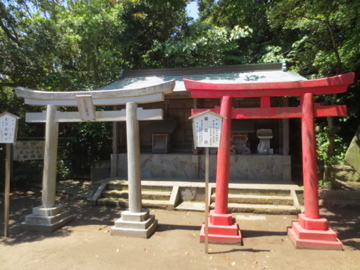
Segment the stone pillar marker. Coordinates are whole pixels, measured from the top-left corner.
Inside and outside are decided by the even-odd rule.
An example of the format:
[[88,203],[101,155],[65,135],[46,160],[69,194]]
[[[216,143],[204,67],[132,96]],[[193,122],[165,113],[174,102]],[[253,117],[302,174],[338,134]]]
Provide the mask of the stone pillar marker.
[[20,225],[27,229],[33,229],[41,231],[54,231],[75,218],[71,214],[69,210],[64,210],[62,205],[55,205],[56,185],[56,172],[58,141],[58,130],[59,124],[56,120],[56,114],[57,106],[53,105],[47,105],[45,136],[45,145],[44,160],[43,177],[42,183],[43,187],[42,192],[42,205],[34,208],[33,207],[32,214],[26,216],[24,222]]
[[140,158],[140,147],[139,124],[137,118],[137,104],[133,102],[126,103],[126,117],[127,139],[128,167],[129,209],[122,212],[119,220],[115,221],[115,225],[111,228],[111,235],[118,235],[134,237],[148,238],[153,234],[157,226],[157,221],[154,216],[150,214],[149,210],[145,209],[142,209],[141,192],[141,181]]

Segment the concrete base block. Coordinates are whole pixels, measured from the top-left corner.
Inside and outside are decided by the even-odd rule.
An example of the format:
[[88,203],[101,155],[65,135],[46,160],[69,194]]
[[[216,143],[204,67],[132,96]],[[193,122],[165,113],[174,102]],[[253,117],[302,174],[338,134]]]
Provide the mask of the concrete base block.
[[[237,225],[234,218],[232,218],[232,213],[222,214],[218,214],[212,209],[209,216],[208,233],[208,237],[209,243],[216,244],[238,244],[242,245],[242,236],[238,224]],[[205,224],[202,224],[200,235],[200,242],[205,242]]]
[[122,211],[121,218],[115,221],[115,225],[111,229],[111,235],[116,235],[133,237],[144,238],[148,238],[155,232],[158,222],[155,218],[155,216],[149,214],[149,210],[143,208],[142,212],[137,213],[133,213],[128,211]]
[[331,229],[327,227],[327,220],[323,218],[319,218],[315,223],[313,219],[308,219],[304,218],[304,215],[299,214],[299,222],[292,222],[292,226],[288,228],[288,236],[296,248],[303,249],[310,249],[333,250],[342,250],[343,246],[342,242],[337,238],[337,234]]
[[[208,242],[212,244],[220,244],[237,245],[241,245],[243,244],[242,237],[241,233],[237,224],[228,227],[232,227],[227,230],[228,231],[226,232],[230,234],[211,233],[211,230],[213,233],[214,227],[214,225],[209,225],[209,227]],[[203,224],[201,228],[200,235],[200,241],[201,243],[205,242],[205,225]],[[221,226],[223,227],[222,230],[226,226]],[[215,228],[216,232],[217,228]]]
[[121,215],[121,220],[125,221],[134,222],[138,222],[147,221],[145,220],[149,219],[149,213],[150,213],[148,209],[142,209],[142,211],[140,212],[131,212],[127,210],[122,212]]
[[62,227],[66,224],[74,219],[74,217],[69,210],[64,210],[62,205],[58,205],[51,208],[45,208],[41,206],[33,208],[33,213],[25,217],[25,221],[20,225],[25,229],[41,231],[46,232],[52,232]]

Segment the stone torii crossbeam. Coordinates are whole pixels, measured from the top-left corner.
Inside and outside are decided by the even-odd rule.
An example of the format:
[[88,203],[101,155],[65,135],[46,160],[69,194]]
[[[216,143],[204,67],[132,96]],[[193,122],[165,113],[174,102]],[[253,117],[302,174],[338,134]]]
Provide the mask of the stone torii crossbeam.
[[[323,106],[314,103],[313,95],[328,94],[346,92],[348,86],[354,82],[355,73],[349,73],[342,75],[320,79],[301,81],[260,83],[212,83],[193,81],[184,79],[185,86],[193,98],[221,98],[221,106],[211,110],[225,117],[223,121],[222,134],[217,160],[216,186],[215,209],[210,212],[209,225],[209,242],[220,244],[237,244],[242,242],[242,237],[239,229],[228,209],[228,192],[230,157],[231,119],[274,119],[301,118],[302,135],[303,176],[305,212],[298,215],[299,222],[292,222],[292,227],[288,229],[288,235],[297,248],[326,249],[342,249],[342,244],[337,238],[337,234],[328,227],[327,220],[319,216],[316,144],[314,117],[339,116],[345,116],[347,112],[345,105]],[[300,107],[271,107],[270,97],[300,96]],[[246,98],[249,97],[260,97],[260,108],[232,108],[232,98]],[[192,109],[192,116],[209,109]],[[200,241],[204,240],[203,227],[200,236]]]
[[[26,104],[34,105],[47,106],[47,110],[39,113],[26,113],[26,121],[34,123],[46,123],[44,163],[42,186],[42,205],[34,208],[31,215],[26,216],[22,226],[29,229],[44,231],[53,231],[63,226],[74,218],[68,210],[64,210],[63,206],[55,204],[56,186],[56,168],[59,122],[81,122],[85,120],[96,121],[127,121],[128,154],[129,210],[123,212],[120,219],[116,221],[111,234],[116,234],[139,237],[148,237],[155,231],[157,222],[147,209],[142,209],[141,194],[140,161],[139,132],[138,121],[145,120],[163,120],[163,113],[161,109],[144,110],[141,108],[137,108],[137,104],[155,102],[164,100],[164,95],[173,91],[175,84],[174,80],[143,88],[130,89],[60,92],[54,92],[34,90],[18,87],[14,90],[17,95],[24,98]],[[126,111],[96,111],[94,106],[111,105],[118,105],[126,103]],[[61,112],[57,110],[57,106],[79,106],[79,112]]]

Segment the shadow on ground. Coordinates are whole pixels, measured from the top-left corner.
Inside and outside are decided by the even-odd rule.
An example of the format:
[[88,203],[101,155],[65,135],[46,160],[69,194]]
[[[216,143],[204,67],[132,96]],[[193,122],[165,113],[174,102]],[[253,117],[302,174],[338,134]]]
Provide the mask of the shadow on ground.
[[[25,216],[32,213],[32,208],[41,205],[41,191],[37,188],[31,187],[33,188],[25,190],[21,188],[17,188],[11,192],[10,197],[9,237],[2,240],[4,244],[13,245],[20,243],[40,241],[45,238],[58,237],[66,237],[72,233],[72,227],[80,226],[93,225],[105,226],[113,225],[115,219],[119,218],[122,209],[116,208],[109,208],[91,205],[90,203],[73,195],[61,193],[57,193],[56,202],[63,205],[65,209],[69,209],[76,218],[61,229],[54,232],[41,232],[30,230],[26,230],[21,227],[21,223],[25,220]],[[4,236],[4,206],[0,210],[0,235]],[[1,205],[3,205],[3,199],[4,195],[0,193],[1,199]]]
[[[1,243],[8,245],[15,245],[20,243],[40,241],[46,238],[66,237],[72,234],[72,228],[79,226],[90,226],[94,225],[99,226],[99,230],[104,229],[109,226],[113,226],[115,220],[119,218],[123,209],[91,205],[89,202],[74,195],[63,193],[57,193],[56,202],[65,206],[63,208],[71,210],[76,218],[60,230],[50,233],[31,231],[23,229],[20,224],[24,221],[26,215],[31,214],[32,208],[41,205],[41,193],[40,188],[30,187],[17,187],[11,192],[10,203],[10,211],[9,238],[2,238]],[[354,208],[335,208],[329,209],[321,208],[321,216],[329,220],[329,227],[338,233],[338,238],[351,250],[360,250],[360,218],[359,211]],[[282,231],[271,231],[251,230],[242,228],[241,231],[244,239],[272,236],[286,236],[286,230]],[[158,232],[162,232],[176,230],[198,231],[200,225],[168,224],[164,223],[160,223],[157,229]],[[2,237],[4,230],[4,207],[0,208],[0,234]],[[0,193],[0,201],[2,206],[4,196]],[[252,249],[248,252],[263,252],[263,250],[257,251]]]
[[360,250],[360,221],[359,210],[353,207],[354,208],[331,208],[323,209],[322,213],[322,217],[328,219],[329,227],[338,233],[338,237],[343,243],[345,245],[355,250]]

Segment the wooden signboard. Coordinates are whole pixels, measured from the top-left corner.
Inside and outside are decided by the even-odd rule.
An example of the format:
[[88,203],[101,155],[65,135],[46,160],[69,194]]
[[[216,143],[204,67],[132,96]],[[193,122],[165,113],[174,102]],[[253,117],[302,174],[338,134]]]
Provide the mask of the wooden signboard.
[[0,115],[0,143],[11,143],[9,144],[15,143],[16,139],[17,131],[17,121],[20,118],[10,113],[6,112]]
[[200,113],[189,118],[193,120],[194,143],[196,147],[219,147],[222,122],[224,117],[216,113],[212,112],[209,110],[204,112]]
[[205,253],[208,254],[208,222],[209,200],[209,147],[219,147],[221,135],[222,120],[226,118],[222,116],[209,110],[208,110],[188,118],[193,120],[193,125],[194,141],[195,147],[205,147],[206,151],[205,164],[205,229],[204,227],[205,235]]
[[10,162],[11,156],[11,144],[15,143],[17,134],[17,130],[18,122],[19,117],[7,112],[0,114],[0,143],[6,143],[6,154],[5,175],[5,179],[4,202],[4,237],[8,237],[9,223],[9,207],[10,201],[9,197],[10,191],[10,174],[11,166]]
[[44,159],[44,154],[45,142],[43,141],[17,141],[13,148],[13,160],[40,160]]

